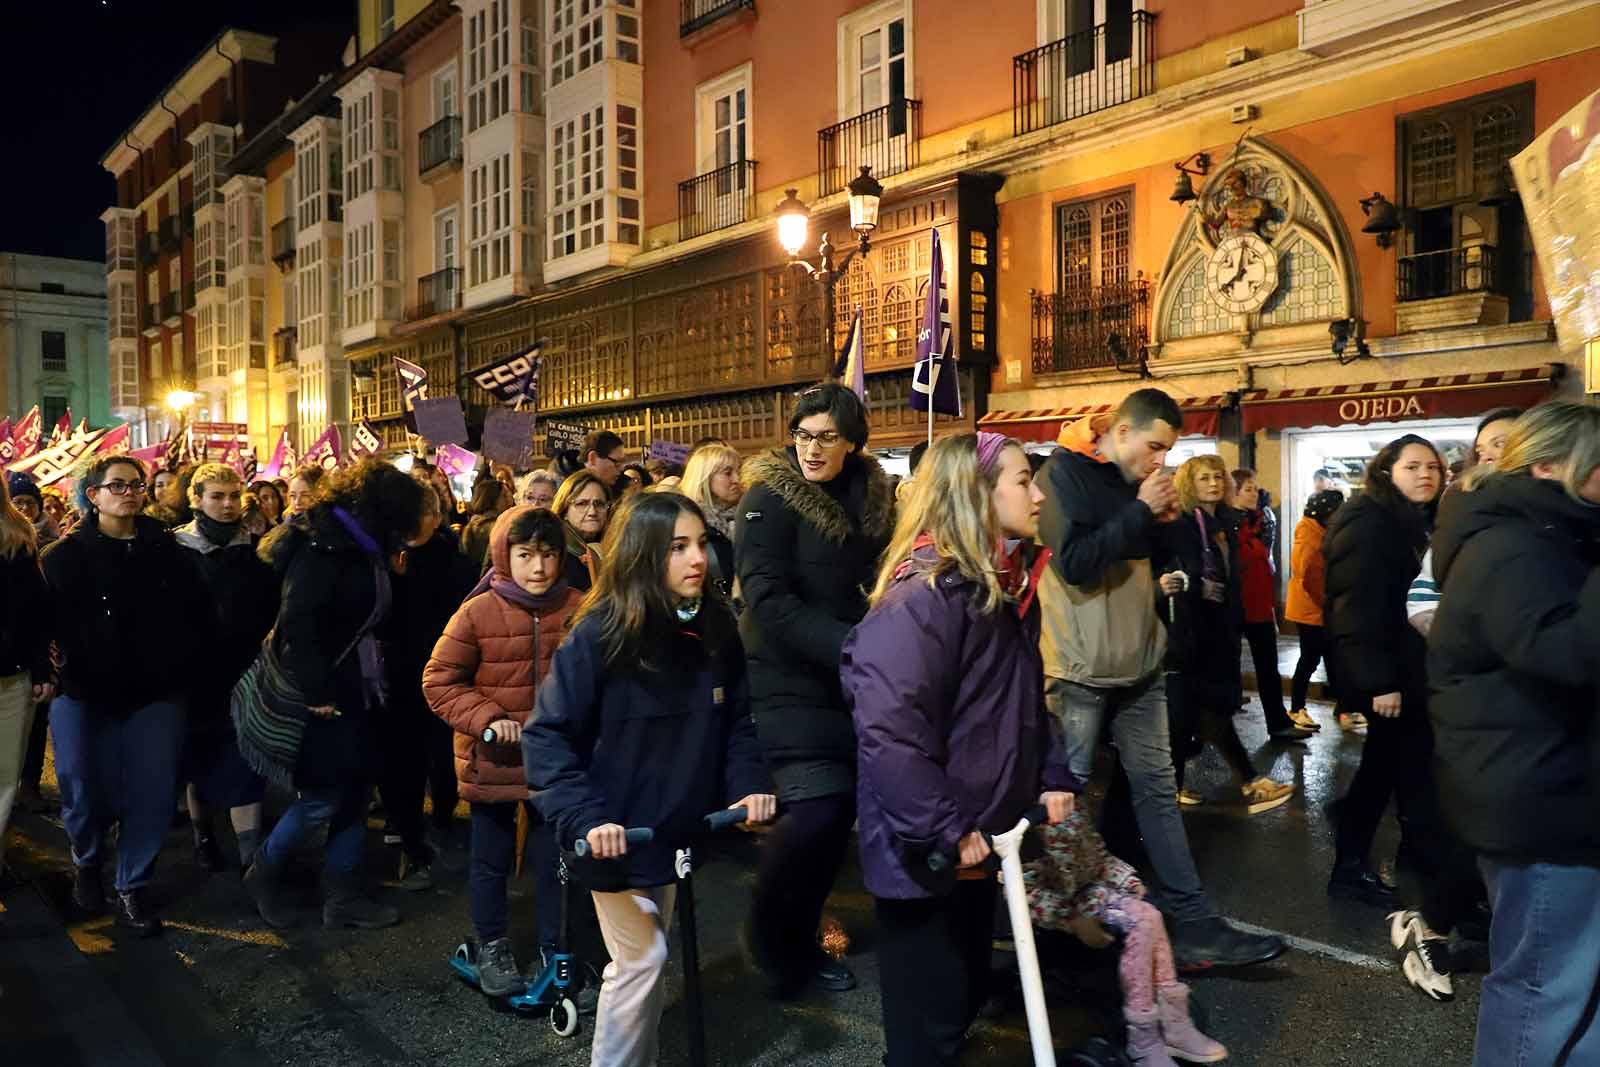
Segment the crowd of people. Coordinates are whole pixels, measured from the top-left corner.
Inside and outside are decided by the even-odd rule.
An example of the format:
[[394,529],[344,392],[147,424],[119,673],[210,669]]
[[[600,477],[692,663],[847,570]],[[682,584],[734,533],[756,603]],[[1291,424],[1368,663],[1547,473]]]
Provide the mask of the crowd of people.
[[[238,872],[255,915],[276,929],[301,919],[289,865],[320,839],[325,927],[372,929],[401,919],[366,869],[368,814],[380,803],[401,889],[431,889],[438,852],[456,847],[458,805],[467,804],[467,904],[485,994],[519,992],[560,938],[562,863],[586,890],[568,916],[601,972],[584,990],[597,1066],[655,1063],[675,887],[673,856],[715,808],[740,808],[765,830],[741,942],[773,998],[853,989],[857,976],[823,941],[824,908],[856,839],[875,918],[887,1065],[954,1064],[989,989],[996,892],[991,838],[1040,805],[1047,823],[1025,878],[1034,924],[1109,954],[1121,985],[1126,1054],[1144,1067],[1227,1058],[1193,1020],[1181,973],[1272,961],[1287,945],[1219,916],[1193,859],[1182,808],[1212,801],[1184,785],[1189,764],[1209,743],[1232,770],[1243,811],[1260,814],[1289,802],[1294,786],[1262,775],[1240,737],[1242,643],[1250,652],[1269,745],[1302,744],[1324,726],[1307,708],[1313,671],[1325,663],[1338,725],[1362,753],[1339,809],[1329,895],[1378,906],[1407,982],[1436,1000],[1454,996],[1449,936],[1487,939],[1490,959],[1476,1034],[1478,1067],[1600,1062],[1592,944],[1600,934],[1600,730],[1595,724],[1600,608],[1600,408],[1560,402],[1484,418],[1471,465],[1456,481],[1429,440],[1407,433],[1378,451],[1354,496],[1319,487],[1295,527],[1284,610],[1301,643],[1287,703],[1277,664],[1276,516],[1254,473],[1205,454],[1168,468],[1183,416],[1159,389],[1133,391],[1115,412],[1068,425],[1048,459],[994,433],[955,434],[918,450],[898,486],[872,453],[866,407],[848,388],[827,382],[795,398],[787,444],[747,458],[717,439],[698,443],[683,468],[631,462],[623,439],[602,430],[543,470],[483,469],[464,506],[437,465],[370,460],[250,483],[219,462],[153,472],[126,455],[97,459],[72,503],[14,473],[0,489],[0,836],[16,801],[36,805],[48,729],[80,909],[148,937],[163,926],[147,887],[180,807],[200,870]],[[524,863],[534,875],[537,951],[518,963],[507,884]],[[1373,846],[1391,799],[1399,819],[1398,888]],[[629,845],[628,827],[652,827],[650,843]]]

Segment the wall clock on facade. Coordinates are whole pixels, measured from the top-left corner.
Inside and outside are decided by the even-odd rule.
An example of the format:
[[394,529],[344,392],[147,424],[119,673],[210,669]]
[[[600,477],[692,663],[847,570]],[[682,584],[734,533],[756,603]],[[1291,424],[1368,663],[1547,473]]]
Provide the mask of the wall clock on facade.
[[1277,254],[1264,239],[1253,233],[1239,233],[1227,237],[1220,242],[1208,260],[1205,274],[1207,290],[1214,302],[1229,313],[1248,314],[1259,310],[1275,290],[1279,282]]

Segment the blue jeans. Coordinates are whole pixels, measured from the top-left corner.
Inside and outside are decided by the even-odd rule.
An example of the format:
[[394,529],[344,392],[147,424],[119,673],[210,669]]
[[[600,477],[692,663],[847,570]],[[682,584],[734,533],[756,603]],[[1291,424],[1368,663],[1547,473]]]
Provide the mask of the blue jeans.
[[1135,818],[1162,890],[1162,899],[1179,922],[1214,917],[1191,854],[1179,809],[1163,675],[1159,670],[1149,679],[1134,686],[1116,689],[1093,687],[1053,677],[1046,677],[1046,707],[1055,721],[1052,728],[1063,730],[1068,763],[1073,775],[1086,784],[1092,776],[1095,752],[1103,729],[1109,725],[1131,788]]
[[298,845],[318,827],[327,825],[325,871],[330,876],[350,875],[359,869],[362,856],[367,788],[362,782],[351,785],[302,789],[274,827],[272,833],[259,848],[269,868],[281,868],[287,864]]
[[62,816],[76,867],[98,867],[103,859],[103,839],[113,823],[120,823],[115,888],[119,893],[139,889],[149,882],[176,808],[178,764],[183,741],[185,712],[179,703],[159,701],[129,710],[95,706],[63,695],[53,701],[50,718],[55,747],[55,765],[62,796]]
[[1474,1067],[1586,1067],[1600,1062],[1600,949],[1600,868],[1543,863],[1511,864],[1480,857],[1479,865],[1488,887],[1493,915],[1490,936],[1491,970],[1482,984]]

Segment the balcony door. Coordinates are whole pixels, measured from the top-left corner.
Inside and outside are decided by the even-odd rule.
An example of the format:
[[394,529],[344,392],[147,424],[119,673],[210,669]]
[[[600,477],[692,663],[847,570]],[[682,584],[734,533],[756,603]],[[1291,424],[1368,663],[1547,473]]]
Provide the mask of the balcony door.
[[433,75],[432,94],[433,121],[437,122],[445,118],[460,114],[457,91],[457,65],[453,60]]
[[[905,104],[912,86],[910,10],[905,0],[889,0],[841,19],[841,120],[870,116],[838,132],[847,143],[838,148],[838,157],[869,165],[879,174],[893,174],[907,169],[909,115]],[[845,182],[855,176],[847,173]]]
[[1040,0],[1040,45],[1059,42],[1059,47],[1043,57],[1037,71],[1039,93],[1048,103],[1052,122],[1089,113],[1136,97],[1135,70],[1145,62],[1142,37],[1134,33],[1134,11],[1144,11],[1144,0]]
[[1131,279],[1131,192],[1124,191],[1104,197],[1061,204],[1056,209],[1057,290],[1052,313],[1053,363],[1056,369],[1078,369],[1110,363],[1108,339],[1115,332],[1130,352],[1136,342],[1135,300]]
[[453,206],[434,214],[434,275],[431,295],[432,305],[429,314],[455,309],[459,298],[459,277],[456,273],[442,274],[437,273],[459,267],[459,219],[457,206]]

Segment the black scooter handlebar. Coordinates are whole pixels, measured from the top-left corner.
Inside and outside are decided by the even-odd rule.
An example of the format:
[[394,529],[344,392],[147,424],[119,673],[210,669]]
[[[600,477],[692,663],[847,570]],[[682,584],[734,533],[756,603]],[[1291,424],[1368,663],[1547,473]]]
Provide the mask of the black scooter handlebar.
[[705,817],[705,824],[708,831],[715,832],[748,821],[749,815],[747,807],[740,807],[713,812]]
[[[654,832],[652,828],[646,827],[630,827],[625,830],[625,840],[629,846],[647,844],[653,841]],[[587,857],[590,853],[590,847],[586,839],[579,839],[574,843],[573,850],[578,857]]]

